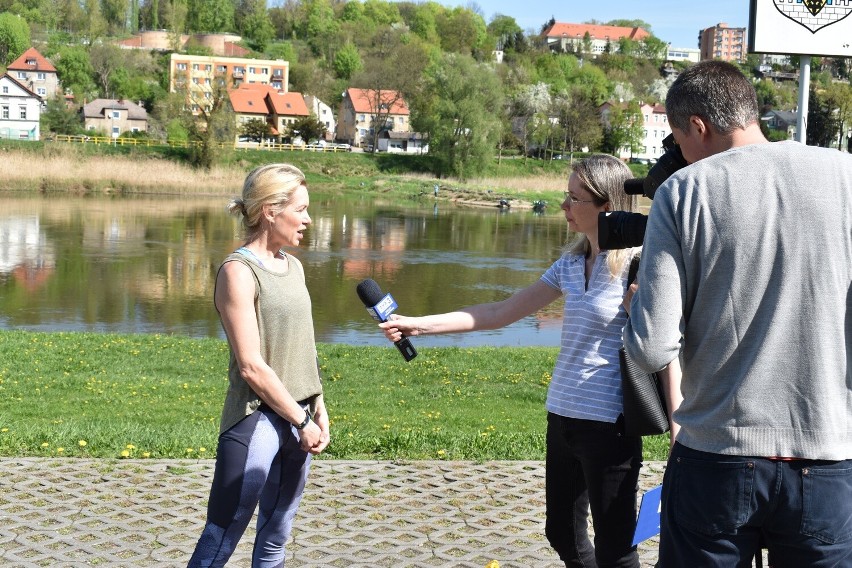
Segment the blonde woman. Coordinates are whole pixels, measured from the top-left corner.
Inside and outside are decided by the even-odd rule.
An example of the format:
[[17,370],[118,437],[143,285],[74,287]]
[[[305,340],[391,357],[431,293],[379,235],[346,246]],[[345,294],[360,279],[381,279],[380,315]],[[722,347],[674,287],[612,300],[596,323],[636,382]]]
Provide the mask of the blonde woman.
[[[407,336],[461,332],[500,328],[532,314],[561,297],[565,298],[561,347],[547,396],[546,537],[567,566],[598,566],[639,567],[639,558],[632,541],[635,529],[637,485],[642,456],[642,438],[624,435],[618,350],[622,345],[622,330],[628,317],[622,305],[630,261],[637,249],[602,251],[598,245],[598,213],[613,210],[636,211],[636,197],[624,193],[624,182],[633,175],[621,161],[608,155],[597,155],[574,164],[562,208],[570,229],[579,235],[562,256],[536,282],[503,301],[472,306],[448,313],[418,317],[391,316],[391,320],[379,325],[391,341],[399,340],[402,333]],[[589,540],[587,520],[590,509],[595,529],[595,545]]]
[[217,274],[214,301],[227,337],[230,352],[229,385],[223,408],[214,477],[208,504],[206,525],[189,562],[189,567],[223,567],[233,552],[259,503],[257,533],[251,566],[283,566],[285,547],[305,485],[312,455],[321,453],[329,443],[329,426],[318,369],[310,300],[301,263],[283,249],[298,246],[312,221],[308,213],[309,197],[303,173],[292,165],[274,164],[258,167],[246,177],[241,198],[232,201],[228,210],[242,218],[246,236],[243,246],[225,258]]

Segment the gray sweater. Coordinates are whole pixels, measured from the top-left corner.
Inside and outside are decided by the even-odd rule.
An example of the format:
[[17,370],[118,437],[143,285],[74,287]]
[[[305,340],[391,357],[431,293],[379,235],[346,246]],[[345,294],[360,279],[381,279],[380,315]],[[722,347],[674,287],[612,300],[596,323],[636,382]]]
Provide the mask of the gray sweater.
[[682,429],[677,441],[696,450],[726,454],[837,460],[852,458],[852,174],[852,156],[834,150],[811,147],[790,141],[740,147],[706,158],[675,173],[657,192],[651,209],[638,278],[640,286],[631,306],[631,317],[624,331],[626,351],[647,371],[662,368],[683,350],[682,405],[674,416]]

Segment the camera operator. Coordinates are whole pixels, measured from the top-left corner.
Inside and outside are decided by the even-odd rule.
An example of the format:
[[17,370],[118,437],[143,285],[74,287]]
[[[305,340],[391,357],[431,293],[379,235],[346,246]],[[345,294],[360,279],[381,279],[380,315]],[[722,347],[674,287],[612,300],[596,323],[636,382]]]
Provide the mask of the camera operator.
[[673,414],[681,428],[670,456],[663,483],[659,567],[708,566],[747,566],[765,543],[776,567],[852,566],[852,260],[852,157],[834,150],[810,147],[791,141],[768,143],[760,131],[756,95],[751,83],[733,64],[708,60],[683,71],[670,89],[666,102],[668,120],[688,166],[674,173],[660,188],[652,204],[631,314],[624,331],[627,354],[650,372],[675,359],[683,346],[682,402]]

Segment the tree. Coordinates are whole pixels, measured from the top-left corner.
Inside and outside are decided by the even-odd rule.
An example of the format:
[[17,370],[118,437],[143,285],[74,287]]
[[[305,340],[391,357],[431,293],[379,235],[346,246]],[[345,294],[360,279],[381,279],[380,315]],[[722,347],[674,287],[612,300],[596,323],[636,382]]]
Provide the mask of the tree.
[[335,56],[333,66],[337,77],[348,80],[357,72],[363,68],[363,64],[357,48],[351,43],[347,43],[339,50]]
[[[187,0],[186,9],[187,7],[186,26],[188,32],[205,32],[210,33],[231,31],[234,27],[235,9],[234,3],[230,0]],[[172,0],[173,3],[179,0]]]
[[266,5],[266,0],[239,0],[235,15],[235,25],[240,34],[247,39],[255,50],[263,52],[274,37],[275,30],[269,17]]
[[595,148],[599,145],[603,134],[599,115],[596,106],[578,90],[557,96],[554,100],[554,113],[558,118],[565,150],[568,152],[572,162],[574,152],[584,147]]
[[500,111],[502,104],[502,89],[494,71],[490,66],[476,63],[471,57],[457,54],[445,54],[438,63],[427,71],[424,92],[430,94],[417,102],[420,106],[416,123],[418,129],[428,134],[430,155],[435,157],[436,174],[440,176],[454,175],[464,180],[482,172],[492,158],[501,133]]
[[93,79],[94,72],[88,52],[81,46],[63,46],[59,50],[54,62],[58,77],[65,89],[73,92],[78,100],[86,99],[98,91]]
[[625,149],[632,155],[640,152],[644,133],[644,127],[638,101],[630,101],[625,107],[616,104],[611,107],[604,129],[603,146],[604,151],[619,157],[621,149]]
[[55,134],[74,135],[83,131],[83,125],[81,121],[80,116],[77,112],[69,108],[61,96],[50,98],[47,102],[45,111],[41,113],[40,124],[43,132],[51,132]]
[[124,61],[122,51],[119,47],[111,44],[100,43],[91,47],[89,53],[93,71],[100,90],[104,97],[111,98],[113,94],[113,90],[111,80],[114,73],[123,66]]
[[297,118],[290,126],[289,136],[292,138],[300,138],[307,143],[322,139],[325,133],[325,126],[319,121],[315,115],[311,114],[309,116]]
[[265,120],[258,118],[253,118],[243,123],[239,130],[240,135],[248,138],[254,142],[261,142],[270,137],[270,129],[269,125]]
[[473,54],[475,50],[483,46],[487,35],[485,22],[482,17],[467,9],[459,7],[450,10],[445,10],[438,14],[436,21],[437,31],[440,37],[441,48],[446,51],[469,55]]
[[30,30],[26,20],[21,17],[8,12],[0,13],[0,64],[4,67],[19,57],[30,45]]

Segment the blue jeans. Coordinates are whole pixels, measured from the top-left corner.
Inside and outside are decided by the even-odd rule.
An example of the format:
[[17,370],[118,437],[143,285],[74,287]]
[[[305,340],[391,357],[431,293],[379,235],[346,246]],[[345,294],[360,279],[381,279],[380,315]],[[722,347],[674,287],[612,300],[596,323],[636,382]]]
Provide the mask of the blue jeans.
[[[546,442],[546,519],[545,532],[549,542],[566,566],[588,568],[638,568],[640,564],[636,548],[632,543],[636,525],[638,480],[642,456],[642,438],[623,435],[622,422],[614,423],[567,418],[549,412]],[[593,547],[588,535],[588,518],[590,510],[594,525],[595,539]]]
[[661,531],[658,568],[705,567],[748,568],[763,544],[770,552],[772,568],[852,568],[852,460],[836,461],[806,460],[781,461],[763,458],[706,453],[675,444],[665,473],[662,494]]

